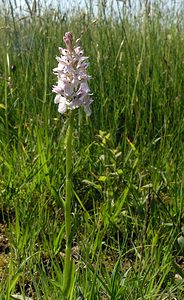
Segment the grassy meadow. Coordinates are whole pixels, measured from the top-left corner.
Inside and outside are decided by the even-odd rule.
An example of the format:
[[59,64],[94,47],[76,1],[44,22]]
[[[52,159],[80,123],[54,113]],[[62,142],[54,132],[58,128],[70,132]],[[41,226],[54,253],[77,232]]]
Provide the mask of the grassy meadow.
[[121,2],[118,11],[102,2],[95,14],[93,1],[86,1],[86,9],[77,9],[65,12],[60,8],[49,7],[40,9],[39,2],[32,7],[25,3],[26,9],[16,13],[13,8],[14,2],[1,3],[0,14],[0,211],[0,300],[20,299],[45,300],[62,300],[63,266],[65,251],[65,227],[62,200],[65,196],[65,137],[67,125],[67,114],[59,115],[51,87],[57,82],[52,70],[57,66],[56,55],[59,55],[58,47],[64,45],[62,37],[66,31],[71,31],[76,39],[80,37],[82,46],[90,63],[89,72],[92,77],[89,84],[93,94],[92,113],[89,119],[82,110],[76,110],[73,143],[73,185],[74,195],[72,203],[72,255],[75,266],[75,270],[70,300],[110,300],[184,300],[184,79],[184,29],[183,10],[163,9],[161,0],[151,6],[147,0],[144,7],[136,12]]

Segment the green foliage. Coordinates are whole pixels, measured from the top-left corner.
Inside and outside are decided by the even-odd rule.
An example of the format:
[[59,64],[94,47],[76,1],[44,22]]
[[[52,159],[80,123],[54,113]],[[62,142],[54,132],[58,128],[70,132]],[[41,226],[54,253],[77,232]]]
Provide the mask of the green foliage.
[[0,299],[10,299],[12,294],[26,296],[37,299],[60,300],[62,296],[64,251],[65,247],[63,201],[65,194],[65,153],[66,116],[60,116],[53,102],[52,86],[56,82],[51,70],[57,65],[55,58],[58,53],[58,47],[63,45],[62,37],[66,31],[72,31],[76,39],[80,37],[87,56],[89,56],[91,80],[90,87],[93,93],[92,116],[88,119],[82,111],[77,111],[74,129],[73,158],[74,162],[73,173],[74,195],[72,206],[72,231],[73,235],[72,256],[75,264],[70,299],[133,299],[175,299],[182,300],[184,296],[183,279],[183,262],[184,236],[183,232],[184,212],[183,200],[184,188],[184,155],[183,148],[184,126],[184,37],[183,10],[174,13],[161,9],[161,3],[154,4],[150,12],[148,5],[144,11],[133,12],[121,3],[116,11],[112,7],[99,6],[96,15],[92,9],[92,0],[86,11],[77,9],[66,13],[58,9],[46,8],[40,12],[38,7],[28,7],[29,14],[14,14],[10,4],[2,7],[0,15],[0,37],[1,43],[0,54],[0,191],[1,203],[0,224],[6,224],[6,235],[9,240],[9,249],[7,254],[8,265],[0,277]]

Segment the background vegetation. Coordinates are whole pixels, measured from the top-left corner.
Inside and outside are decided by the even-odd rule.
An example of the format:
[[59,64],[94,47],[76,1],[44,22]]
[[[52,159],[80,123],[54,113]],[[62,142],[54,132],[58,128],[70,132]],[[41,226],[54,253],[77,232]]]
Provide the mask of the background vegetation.
[[68,116],[60,116],[53,102],[52,86],[57,81],[51,70],[57,65],[55,58],[58,53],[58,47],[63,45],[62,37],[66,31],[72,31],[76,39],[80,37],[87,56],[89,55],[91,80],[90,85],[93,96],[92,115],[88,119],[82,111],[76,112],[73,152],[74,166],[74,197],[72,206],[73,228],[73,258],[75,262],[75,275],[70,299],[127,299],[131,300],[146,299],[184,299],[184,260],[184,150],[184,35],[183,10],[165,10],[160,1],[151,6],[147,0],[140,10],[135,12],[126,4],[121,3],[115,11],[112,6],[106,6],[104,0],[98,7],[98,11],[94,14],[92,0],[84,11],[77,9],[65,12],[60,8],[41,8],[35,1],[32,8],[27,1],[27,11],[15,12],[12,2],[2,4],[0,18],[0,171],[0,300],[7,299],[20,295],[34,299],[61,300],[62,273],[65,243],[63,209],[61,200],[64,196],[65,164],[64,142]]

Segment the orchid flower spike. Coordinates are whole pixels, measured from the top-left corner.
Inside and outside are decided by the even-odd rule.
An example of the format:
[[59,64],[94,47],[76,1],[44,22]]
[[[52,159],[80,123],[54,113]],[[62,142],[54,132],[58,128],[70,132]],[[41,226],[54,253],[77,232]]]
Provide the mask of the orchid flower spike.
[[56,95],[54,101],[58,106],[58,110],[61,114],[65,113],[69,109],[73,110],[77,108],[82,107],[89,117],[91,113],[90,105],[93,101],[91,98],[90,90],[88,85],[88,81],[91,77],[87,73],[87,69],[89,64],[87,61],[88,57],[84,56],[84,52],[80,45],[80,39],[78,39],[73,47],[73,38],[71,32],[66,32],[63,38],[67,48],[59,48],[60,53],[60,57],[56,57],[58,64],[57,68],[53,69],[54,74],[57,75],[58,80],[57,85],[54,85],[52,90]]

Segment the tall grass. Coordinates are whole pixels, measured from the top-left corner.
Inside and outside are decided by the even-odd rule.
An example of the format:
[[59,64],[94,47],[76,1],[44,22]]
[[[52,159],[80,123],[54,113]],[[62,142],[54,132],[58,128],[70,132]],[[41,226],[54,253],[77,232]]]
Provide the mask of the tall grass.
[[59,115],[56,107],[53,103],[52,86],[56,82],[51,70],[56,66],[55,57],[58,53],[58,47],[63,45],[62,37],[65,31],[72,31],[76,38],[81,37],[82,44],[90,61],[90,73],[92,77],[90,84],[94,99],[91,118],[87,119],[83,112],[79,110],[74,126],[74,197],[72,209],[74,239],[72,251],[75,262],[75,273],[72,293],[70,299],[184,299],[183,242],[182,228],[184,220],[183,194],[184,190],[184,156],[183,147],[184,125],[184,25],[181,10],[174,14],[169,11],[161,10],[161,3],[151,6],[147,5],[143,10],[135,12],[119,3],[119,10],[114,11],[112,7],[99,6],[96,15],[93,10],[93,2],[89,3],[88,10],[77,10],[67,13],[58,9],[48,8],[41,11],[37,6],[28,10],[28,14],[15,14],[11,3],[2,7],[0,17],[0,37],[1,43],[0,54],[0,169],[1,224],[6,224],[6,235],[9,240],[4,260],[5,247],[2,242],[0,258],[2,267],[0,299],[10,299],[11,294],[19,294],[37,299],[61,299],[61,295],[65,242],[62,200],[64,196],[65,167],[64,144],[66,130],[65,121],[67,117]]

